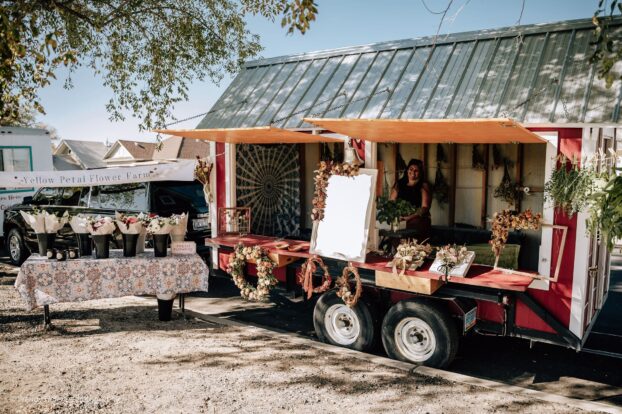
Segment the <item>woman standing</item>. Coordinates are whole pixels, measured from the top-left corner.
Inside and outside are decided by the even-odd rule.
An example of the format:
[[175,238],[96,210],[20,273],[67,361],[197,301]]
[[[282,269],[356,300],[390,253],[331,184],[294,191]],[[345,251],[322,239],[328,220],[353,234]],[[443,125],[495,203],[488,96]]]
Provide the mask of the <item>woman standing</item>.
[[425,179],[425,173],[422,161],[417,159],[411,159],[404,174],[400,179],[396,181],[390,195],[390,200],[402,199],[408,201],[413,207],[417,209],[414,214],[402,218],[407,221],[407,228],[418,229],[418,239],[422,240],[430,236],[431,224],[429,209],[431,204],[431,193],[430,188]]

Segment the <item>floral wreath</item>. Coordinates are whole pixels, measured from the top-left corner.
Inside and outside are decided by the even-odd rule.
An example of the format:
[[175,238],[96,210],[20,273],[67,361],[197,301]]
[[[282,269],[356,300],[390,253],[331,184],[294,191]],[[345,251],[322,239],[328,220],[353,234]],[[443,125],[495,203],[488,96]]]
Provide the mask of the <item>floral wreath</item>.
[[326,191],[329,178],[333,175],[352,177],[359,175],[359,166],[355,164],[340,163],[329,161],[322,161],[320,163],[314,179],[315,185],[315,189],[313,201],[312,200],[313,206],[311,217],[313,221],[321,221],[324,217],[324,211],[326,203]]
[[[258,246],[246,247],[241,243],[235,246],[234,252],[230,256],[227,271],[232,277],[235,284],[240,290],[241,297],[247,300],[254,301],[266,301],[270,291],[278,282],[273,274],[273,270],[276,265],[267,255],[265,250]],[[248,260],[254,260],[256,264],[258,281],[256,287],[247,282],[244,273],[245,265]]]
[[[307,293],[307,298],[310,299],[313,293],[322,293],[328,290],[332,282],[332,278],[327,267],[323,261],[319,256],[313,256],[308,258],[306,262],[302,266],[298,275],[298,282],[302,285],[302,289]],[[323,271],[323,282],[320,286],[313,288],[313,275],[317,269],[319,265]]]
[[[362,282],[357,269],[350,263],[343,270],[342,275],[335,283],[338,288],[337,296],[341,298],[347,306],[351,308],[356,305],[362,293]],[[349,272],[355,277],[355,290],[353,294],[350,289]]]
[[540,212],[535,214],[529,209],[528,209],[518,214],[506,209],[499,213],[494,214],[492,225],[492,237],[489,242],[493,252],[496,257],[500,256],[501,253],[504,248],[508,238],[510,229],[515,229],[519,230],[524,229],[538,230],[542,224],[542,216]]

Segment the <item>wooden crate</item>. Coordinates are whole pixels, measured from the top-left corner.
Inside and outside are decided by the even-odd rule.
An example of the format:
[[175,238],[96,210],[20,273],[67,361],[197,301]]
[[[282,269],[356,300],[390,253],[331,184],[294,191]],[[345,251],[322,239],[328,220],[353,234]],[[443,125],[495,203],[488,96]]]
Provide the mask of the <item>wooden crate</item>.
[[394,274],[395,273],[376,270],[375,273],[376,286],[396,289],[411,292],[430,295],[440,288],[444,284],[440,280],[414,276]]

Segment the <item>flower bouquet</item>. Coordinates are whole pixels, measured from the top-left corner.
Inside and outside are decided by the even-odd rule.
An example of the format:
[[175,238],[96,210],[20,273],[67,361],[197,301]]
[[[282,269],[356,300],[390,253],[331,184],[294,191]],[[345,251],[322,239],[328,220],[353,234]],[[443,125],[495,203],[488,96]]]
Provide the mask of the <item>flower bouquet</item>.
[[78,214],[69,218],[69,223],[74,233],[75,233],[79,249],[80,256],[87,256],[92,254],[92,249],[91,242],[88,229],[88,219],[85,215]]
[[147,232],[153,236],[154,246],[154,253],[156,257],[165,257],[167,254],[167,249],[169,234],[172,228],[177,223],[169,218],[161,217],[157,215],[150,215],[148,219]]
[[44,210],[33,209],[32,214],[21,211],[20,212],[25,222],[34,230],[37,235],[39,254],[42,256],[46,256],[47,249],[53,248],[54,241],[56,233],[59,230],[68,222],[68,214],[66,211],[61,218]]
[[175,214],[171,215],[170,220],[172,227],[170,233],[172,243],[173,242],[183,242],[185,239],[185,235],[187,230],[188,218],[188,213],[183,213],[181,214]]
[[403,275],[405,270],[414,270],[421,266],[426,258],[432,251],[432,247],[427,243],[417,243],[417,239],[413,240],[402,240],[398,246],[393,261],[393,272],[396,273],[396,269],[400,269],[401,271],[400,275]]
[[[124,257],[134,257],[137,252],[137,244],[146,226],[147,217],[144,213],[140,213],[137,215],[128,215],[121,213],[115,212],[115,222],[117,226],[122,234],[123,246],[123,251]],[[143,240],[143,248],[144,246],[144,238]]]
[[87,228],[92,238],[95,245],[96,255],[96,259],[109,258],[109,244],[111,236],[115,229],[115,225],[111,217],[103,216],[97,216],[95,217],[88,217]]

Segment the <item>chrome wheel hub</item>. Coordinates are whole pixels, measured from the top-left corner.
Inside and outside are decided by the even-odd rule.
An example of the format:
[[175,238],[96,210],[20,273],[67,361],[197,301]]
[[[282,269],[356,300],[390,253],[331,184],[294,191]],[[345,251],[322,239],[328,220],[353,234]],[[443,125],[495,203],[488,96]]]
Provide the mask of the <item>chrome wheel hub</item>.
[[324,317],[324,325],[329,336],[337,343],[344,346],[350,345],[354,343],[360,335],[361,329],[359,318],[357,316],[349,307],[344,304],[339,304],[330,306]]
[[411,361],[416,362],[424,362],[432,356],[436,348],[436,339],[431,327],[426,322],[419,318],[415,317],[408,317],[401,320],[396,327],[394,333],[396,345],[401,354]]
[[17,261],[21,255],[21,249],[19,240],[17,236],[13,235],[9,238],[9,252],[11,256],[12,259]]

